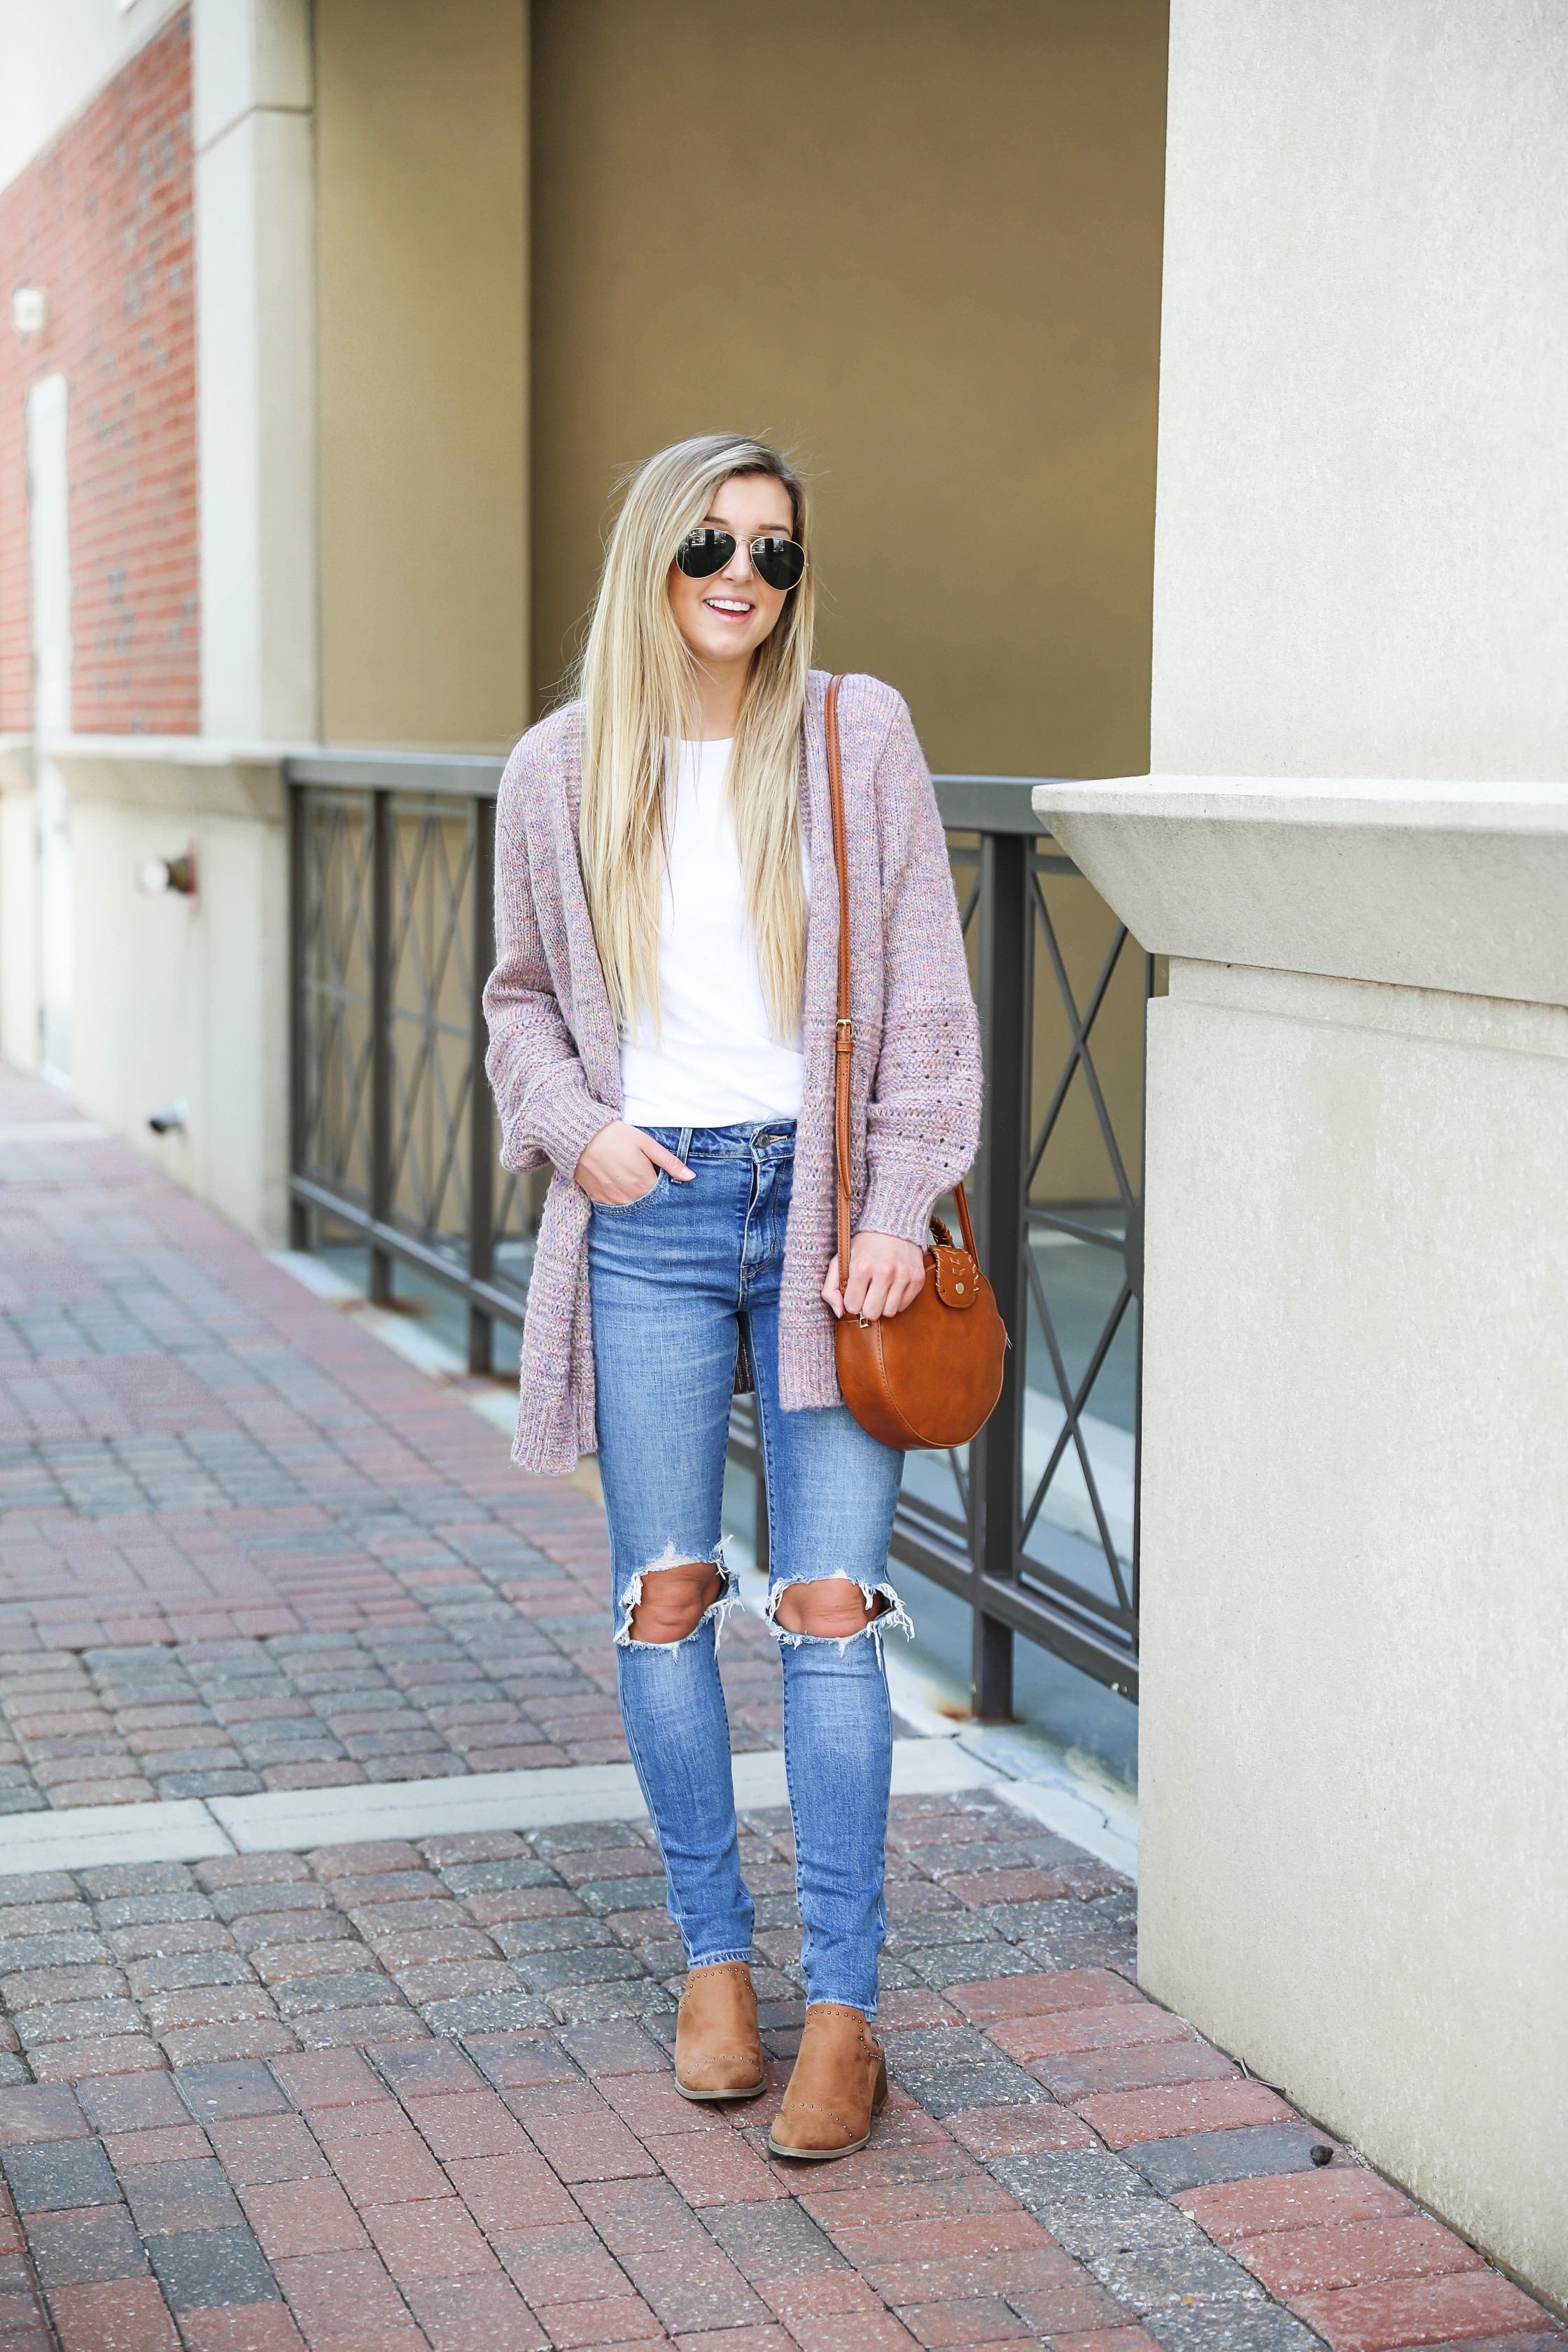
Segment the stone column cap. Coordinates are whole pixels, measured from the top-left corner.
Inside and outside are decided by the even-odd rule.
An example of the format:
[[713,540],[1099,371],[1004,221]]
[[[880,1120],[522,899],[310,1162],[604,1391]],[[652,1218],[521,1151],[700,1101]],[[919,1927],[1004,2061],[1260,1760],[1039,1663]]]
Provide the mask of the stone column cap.
[[58,768],[72,799],[282,821],[288,812],[283,761],[307,747],[276,742],[244,742],[199,735],[77,734],[40,743],[38,750]]
[[1037,814],[1144,948],[1158,954],[1554,1004],[1568,1004],[1568,782],[1155,775],[1040,784],[1032,796]]

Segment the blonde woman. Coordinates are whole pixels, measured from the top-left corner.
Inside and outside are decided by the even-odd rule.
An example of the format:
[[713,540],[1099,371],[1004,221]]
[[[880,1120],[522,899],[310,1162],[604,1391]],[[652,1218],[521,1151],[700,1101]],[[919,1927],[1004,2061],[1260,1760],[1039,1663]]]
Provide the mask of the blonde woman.
[[691,2099],[746,2099],[765,2084],[750,1967],[753,1904],[742,1878],[717,1639],[739,1593],[720,1538],[731,1395],[754,1389],[764,1461],[770,1552],[768,1621],[783,1650],[784,1736],[808,2008],[798,2057],[771,2140],[779,2155],[826,2160],[865,2145],[887,2081],[875,2034],[891,1738],[881,1636],[906,1621],[886,1566],[902,1461],[852,1420],[836,1386],[833,1317],[898,1315],[920,1291],[929,1211],[971,1162],[982,1091],[977,1029],[941,819],[906,705],[870,677],[847,677],[839,696],[854,983],[852,1243],[847,1268],[835,1255],[833,1104],[838,908],[826,766],[823,674],[810,670],[814,584],[805,489],[783,457],[759,441],[713,435],[664,449],[634,476],[611,533],[575,699],[528,733],[500,785],[496,839],[497,966],[485,997],[506,1167],[553,1166],[529,1293],[515,1458],[531,1470],[560,1473],[596,1448],[609,1524],[619,1697],[629,1748],[655,1824],[689,1971],[676,2029],[676,2084]]

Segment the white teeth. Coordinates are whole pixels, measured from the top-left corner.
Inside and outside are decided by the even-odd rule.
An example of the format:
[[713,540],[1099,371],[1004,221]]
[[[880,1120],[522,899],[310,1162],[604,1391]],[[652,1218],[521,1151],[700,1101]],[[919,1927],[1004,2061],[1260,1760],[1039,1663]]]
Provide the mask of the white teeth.
[[720,611],[744,614],[752,609],[750,604],[743,602],[710,598],[704,601],[712,608]]

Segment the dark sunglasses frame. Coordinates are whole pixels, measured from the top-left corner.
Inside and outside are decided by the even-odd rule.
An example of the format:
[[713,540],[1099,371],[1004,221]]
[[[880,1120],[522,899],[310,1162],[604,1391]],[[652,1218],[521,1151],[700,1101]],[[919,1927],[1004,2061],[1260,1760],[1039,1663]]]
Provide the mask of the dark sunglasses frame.
[[[776,591],[787,593],[798,584],[805,569],[805,551],[795,540],[763,534],[749,541],[750,559],[760,578]],[[684,574],[694,579],[706,579],[721,572],[733,557],[739,542],[733,533],[703,527],[688,534],[676,551],[675,562]]]

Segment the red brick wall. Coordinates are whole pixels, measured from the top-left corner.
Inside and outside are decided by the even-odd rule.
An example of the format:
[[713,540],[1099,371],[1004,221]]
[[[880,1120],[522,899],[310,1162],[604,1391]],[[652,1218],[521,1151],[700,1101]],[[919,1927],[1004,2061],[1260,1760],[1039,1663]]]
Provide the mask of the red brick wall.
[[[0,195],[0,259],[5,315],[0,318],[0,733],[31,728],[31,635],[25,410],[30,384],[56,370],[67,375],[73,620],[72,727],[79,732],[192,732],[199,728],[198,568],[190,31],[186,10],[143,48],[78,120]],[[9,316],[12,289],[26,283],[47,289],[50,319],[42,335],[17,336]]]

